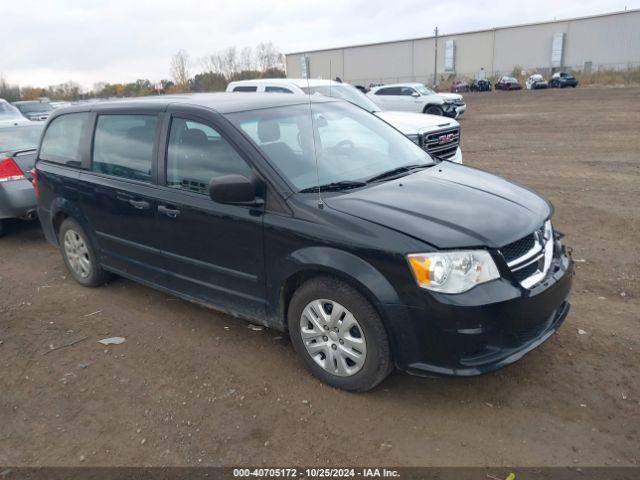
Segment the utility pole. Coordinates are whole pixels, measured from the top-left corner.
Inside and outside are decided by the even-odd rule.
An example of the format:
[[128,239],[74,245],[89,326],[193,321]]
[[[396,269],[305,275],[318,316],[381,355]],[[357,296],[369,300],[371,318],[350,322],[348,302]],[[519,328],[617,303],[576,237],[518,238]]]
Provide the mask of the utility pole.
[[437,67],[438,47],[438,33],[439,31],[437,26],[436,26],[434,31],[435,35],[435,48],[434,73],[434,77],[433,81],[434,87],[437,86]]

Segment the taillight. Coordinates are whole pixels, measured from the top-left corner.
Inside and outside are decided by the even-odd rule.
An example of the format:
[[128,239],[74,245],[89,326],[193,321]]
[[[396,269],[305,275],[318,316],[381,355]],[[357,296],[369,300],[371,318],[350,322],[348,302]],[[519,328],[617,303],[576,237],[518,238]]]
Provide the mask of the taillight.
[[39,190],[37,180],[37,171],[35,167],[34,167],[29,172],[32,178],[31,182],[35,191],[36,197],[39,198]]
[[5,182],[15,180],[20,180],[25,178],[22,172],[18,166],[10,156],[0,161],[0,182]]

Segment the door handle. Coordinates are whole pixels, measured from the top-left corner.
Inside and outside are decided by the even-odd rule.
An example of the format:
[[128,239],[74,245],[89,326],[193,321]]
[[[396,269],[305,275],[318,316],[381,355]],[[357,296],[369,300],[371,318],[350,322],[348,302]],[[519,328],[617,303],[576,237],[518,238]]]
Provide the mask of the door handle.
[[161,206],[158,206],[158,212],[162,213],[171,218],[175,218],[181,213],[179,209],[175,208],[171,208],[163,205],[159,205]]
[[148,209],[150,208],[150,203],[146,201],[142,200],[138,200],[130,199],[127,202],[135,208],[139,210]]

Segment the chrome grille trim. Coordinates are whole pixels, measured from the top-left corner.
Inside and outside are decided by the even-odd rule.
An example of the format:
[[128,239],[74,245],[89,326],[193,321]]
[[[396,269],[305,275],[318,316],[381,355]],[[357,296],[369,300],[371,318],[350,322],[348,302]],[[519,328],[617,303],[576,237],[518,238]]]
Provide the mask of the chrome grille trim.
[[[420,131],[418,144],[428,153],[438,158],[442,158],[446,159],[455,155],[460,143],[460,131],[459,127],[454,127],[452,128],[447,128],[435,131]],[[453,136],[451,141],[440,145],[439,141],[440,137],[450,134]]]
[[[531,234],[534,238],[534,246],[527,252],[519,257],[507,262],[509,269],[515,274],[523,269],[530,268],[536,263],[535,272],[523,279],[516,277],[520,284],[524,288],[530,288],[539,282],[544,279],[550,267],[553,256],[554,247],[553,230],[551,227],[551,235],[549,239],[544,240],[544,232],[548,222],[550,227],[550,222],[548,219],[543,226],[535,232]],[[540,260],[543,260],[542,266],[540,267]]]
[[530,258],[539,254],[542,250],[542,246],[536,242],[533,248],[523,255],[507,263],[507,264],[512,271],[519,269],[520,268],[511,268],[520,264],[525,262],[530,263],[532,262],[527,262]]

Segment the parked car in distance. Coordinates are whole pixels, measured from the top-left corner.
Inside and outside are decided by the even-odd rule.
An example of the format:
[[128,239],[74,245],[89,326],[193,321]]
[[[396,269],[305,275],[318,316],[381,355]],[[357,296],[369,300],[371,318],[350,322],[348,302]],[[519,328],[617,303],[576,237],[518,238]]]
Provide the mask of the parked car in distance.
[[477,79],[471,84],[470,89],[470,91],[475,92],[480,92],[491,91],[492,89],[491,83],[489,80],[483,79]]
[[360,85],[352,85],[364,94],[366,94],[369,90],[366,86]]
[[458,80],[453,82],[449,90],[453,93],[469,92],[470,91],[470,87],[469,83],[465,80]]
[[7,126],[28,125],[33,123],[24,117],[17,108],[12,105],[5,100],[0,98],[0,128]]
[[544,89],[548,88],[548,83],[541,74],[534,74],[529,77],[526,81],[525,85],[527,89],[531,90],[538,89]]
[[503,76],[495,85],[495,90],[522,90],[522,84],[521,86],[516,78],[507,76]]
[[323,95],[346,100],[374,114],[399,130],[433,156],[439,159],[451,161],[457,163],[463,163],[463,158],[460,146],[460,127],[458,122],[452,119],[444,119],[440,116],[407,112],[383,110],[360,91],[347,83],[321,79],[274,78],[236,81],[228,83],[226,92],[281,93],[308,95]]
[[372,88],[366,95],[384,110],[410,111],[457,118],[463,114],[466,110],[466,105],[462,96],[454,93],[437,93],[424,85],[419,83],[408,83],[404,84],[397,84],[385,85]]
[[549,82],[549,86],[553,88],[560,88],[571,87],[575,88],[579,83],[577,79],[572,74],[564,72],[555,72]]
[[532,191],[491,174],[433,158],[384,121],[349,102],[320,95],[220,94],[166,96],[66,108],[54,111],[44,132],[36,166],[39,216],[46,238],[60,249],[66,267],[77,282],[88,287],[100,286],[113,273],[278,330],[287,331],[303,364],[319,379],[335,387],[358,391],[372,389],[396,367],[415,373],[466,376],[489,372],[514,362],[552,336],[568,314],[573,264],[551,223],[552,205]]
[[48,101],[32,100],[26,101],[17,101],[12,103],[22,114],[26,118],[32,121],[42,121],[46,120],[54,109]]
[[34,189],[31,183],[31,171],[34,166],[36,154],[36,150],[44,124],[42,123],[30,122],[26,125],[10,126],[0,126],[0,236],[4,233],[6,220],[16,218],[31,220],[36,219],[37,205]]

